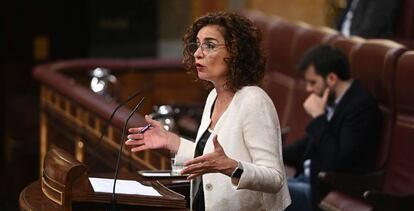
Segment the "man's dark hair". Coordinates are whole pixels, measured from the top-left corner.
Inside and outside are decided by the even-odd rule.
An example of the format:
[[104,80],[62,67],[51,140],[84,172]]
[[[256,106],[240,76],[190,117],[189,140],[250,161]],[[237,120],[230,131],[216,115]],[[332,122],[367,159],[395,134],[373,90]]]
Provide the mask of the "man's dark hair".
[[348,80],[350,77],[349,64],[347,59],[345,55],[338,49],[329,45],[325,44],[321,44],[312,48],[307,51],[298,64],[297,69],[302,73],[311,65],[313,65],[317,74],[321,75],[324,79],[330,73],[335,73],[339,79],[344,80]]

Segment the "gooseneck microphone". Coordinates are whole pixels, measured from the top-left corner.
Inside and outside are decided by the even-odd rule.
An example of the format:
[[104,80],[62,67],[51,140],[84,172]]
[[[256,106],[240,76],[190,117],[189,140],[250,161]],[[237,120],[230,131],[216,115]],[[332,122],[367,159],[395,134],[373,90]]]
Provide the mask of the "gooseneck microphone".
[[128,124],[128,122],[134,113],[135,113],[142,103],[144,101],[145,97],[142,97],[140,101],[139,102],[130,113],[128,117],[125,122],[123,127],[121,140],[119,152],[118,153],[117,160],[115,168],[114,181],[113,185],[112,200],[112,206],[113,210],[116,210],[116,193],[115,195],[116,183],[117,179],[119,170],[119,166],[122,154],[124,144],[125,134],[126,128]]
[[[118,104],[111,114],[110,118],[105,122],[105,127],[103,128],[108,128],[116,112],[124,105],[136,97],[141,93],[141,89],[140,89],[136,91],[135,90],[134,94],[129,97],[124,101]],[[101,134],[99,138],[97,143],[99,148],[100,143],[103,140],[104,134],[102,131]]]

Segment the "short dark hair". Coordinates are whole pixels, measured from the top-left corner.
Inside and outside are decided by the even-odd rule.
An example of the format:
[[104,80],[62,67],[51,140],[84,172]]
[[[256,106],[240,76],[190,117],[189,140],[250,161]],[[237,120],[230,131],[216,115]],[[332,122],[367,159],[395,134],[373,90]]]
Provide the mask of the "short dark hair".
[[225,86],[234,92],[248,85],[260,85],[264,75],[265,59],[261,44],[262,39],[260,30],[254,26],[252,22],[246,18],[235,13],[229,12],[215,12],[213,13],[209,13],[195,20],[193,24],[187,29],[183,39],[184,43],[183,60],[184,66],[188,71],[191,74],[197,78],[197,73],[193,53],[189,47],[190,43],[196,42],[197,34],[200,29],[208,25],[217,25],[223,28],[222,34],[224,38],[226,47],[230,56],[224,61],[228,64],[227,80]]
[[308,50],[302,58],[298,64],[297,69],[302,73],[311,65],[313,65],[317,74],[321,75],[324,79],[330,73],[334,73],[342,80],[347,80],[350,78],[349,63],[346,57],[342,51],[332,46],[325,44],[321,44]]

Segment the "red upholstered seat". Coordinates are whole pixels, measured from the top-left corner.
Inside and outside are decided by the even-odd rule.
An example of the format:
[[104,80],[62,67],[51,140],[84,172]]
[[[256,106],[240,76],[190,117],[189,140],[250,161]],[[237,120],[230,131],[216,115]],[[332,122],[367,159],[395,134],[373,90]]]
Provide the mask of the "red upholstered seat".
[[266,47],[268,58],[266,70],[269,71],[277,71],[287,75],[291,76],[295,70],[295,66],[293,62],[293,41],[295,36],[299,31],[303,30],[309,26],[305,24],[301,24],[287,21],[277,17],[272,17],[270,21],[268,34],[266,42],[267,47]]
[[[377,88],[373,81],[368,84],[377,91],[383,90],[386,93],[378,94],[378,98],[383,100],[385,108],[387,102],[391,104],[390,110],[392,123],[385,133],[389,135],[389,142],[383,139],[382,154],[378,160],[378,166],[384,166],[385,173],[380,175],[383,185],[379,187],[374,187],[374,190],[367,190],[364,195],[367,205],[371,204],[376,210],[414,210],[414,162],[412,162],[414,155],[413,151],[414,147],[414,89],[412,84],[414,79],[414,52],[406,52],[402,55],[399,55],[403,49],[393,49],[386,54],[388,59],[395,59],[396,68],[386,69],[382,72],[388,77],[383,76],[379,77],[381,81]],[[319,205],[326,210],[333,210],[328,207],[336,207],[336,210],[359,210],[354,208],[350,209],[341,206],[344,204],[356,204],[361,203],[359,199],[347,196],[343,198],[343,193],[331,192]],[[376,47],[372,50],[380,51],[380,48]],[[372,55],[380,55],[375,53]],[[386,67],[387,61],[384,63]],[[363,74],[359,74],[364,78]],[[391,95],[387,97],[387,93]]]
[[[309,27],[305,28],[294,35],[292,49],[293,57],[292,55],[294,65],[297,65],[307,50],[319,44],[323,43],[327,43],[332,40],[340,36],[337,31],[324,27],[314,28],[316,27]],[[298,77],[303,77],[296,71],[292,74]]]
[[394,87],[395,67],[399,57],[405,50],[404,46],[388,40],[369,40],[353,47],[350,59],[351,63],[352,76],[360,81],[364,86],[370,90],[373,95],[377,98],[383,119],[382,133],[381,138],[381,146],[377,165],[378,169],[383,168],[387,158],[389,145],[391,138],[391,133],[395,119],[394,96],[395,91]]
[[297,79],[295,85],[294,91],[294,95],[291,106],[291,112],[288,119],[287,125],[289,128],[289,133],[285,137],[284,144],[292,143],[302,137],[306,135],[305,129],[308,123],[310,122],[311,118],[306,112],[303,107],[303,104],[309,94],[306,90],[306,82],[301,79]]
[[395,88],[396,111],[396,122],[394,126],[393,138],[390,147],[390,154],[387,167],[388,166],[383,190],[386,192],[397,193],[414,193],[414,130],[414,87],[413,83],[414,79],[414,52],[412,51],[406,53],[399,59],[397,67]]
[[279,72],[273,71],[267,71],[263,84],[263,88],[268,94],[272,100],[277,110],[278,115],[280,123],[282,128],[286,128],[288,126],[287,124],[288,118],[291,113],[292,109],[292,101],[294,96],[295,80],[291,77]]
[[410,51],[405,53],[399,58],[396,71],[395,90],[396,118],[392,135],[392,140],[390,144],[389,158],[387,164],[387,170],[385,174],[383,187],[381,192],[377,191],[367,191],[363,196],[378,210],[414,210],[414,155],[413,151],[414,147],[414,90],[413,86],[414,74],[414,52]]
[[262,12],[258,10],[242,10],[238,12],[240,15],[244,16],[253,22],[254,25],[262,32],[263,46],[264,46],[268,45],[265,43],[266,37],[268,36],[269,22],[270,24],[269,18],[267,15]]
[[356,48],[356,46],[361,44],[366,40],[362,38],[354,36],[355,37],[348,38],[344,37],[340,37],[336,39],[332,39],[329,43],[331,45],[339,49],[345,54],[349,61],[352,66],[351,54],[352,56],[352,50]]

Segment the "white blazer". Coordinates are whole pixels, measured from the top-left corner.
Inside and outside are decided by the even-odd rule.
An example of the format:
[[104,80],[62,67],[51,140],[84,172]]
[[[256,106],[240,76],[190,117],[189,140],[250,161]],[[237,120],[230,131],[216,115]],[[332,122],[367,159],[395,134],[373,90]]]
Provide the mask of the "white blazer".
[[[206,174],[202,176],[206,210],[244,210],[248,211],[259,210],[284,210],[291,202],[288,190],[281,149],[281,131],[277,114],[272,101],[262,89],[256,86],[247,86],[236,92],[226,111],[222,114],[205,146],[204,154],[211,152],[215,149],[212,143],[213,134],[217,134],[218,140],[222,146],[227,156],[241,162],[244,170],[237,186],[233,185],[229,176],[219,173]],[[217,95],[214,88],[208,96],[195,143],[182,138],[176,157],[176,162],[180,163],[193,158],[195,147],[201,136],[210,125],[211,110]],[[191,205],[194,196],[193,187],[191,187]]]

